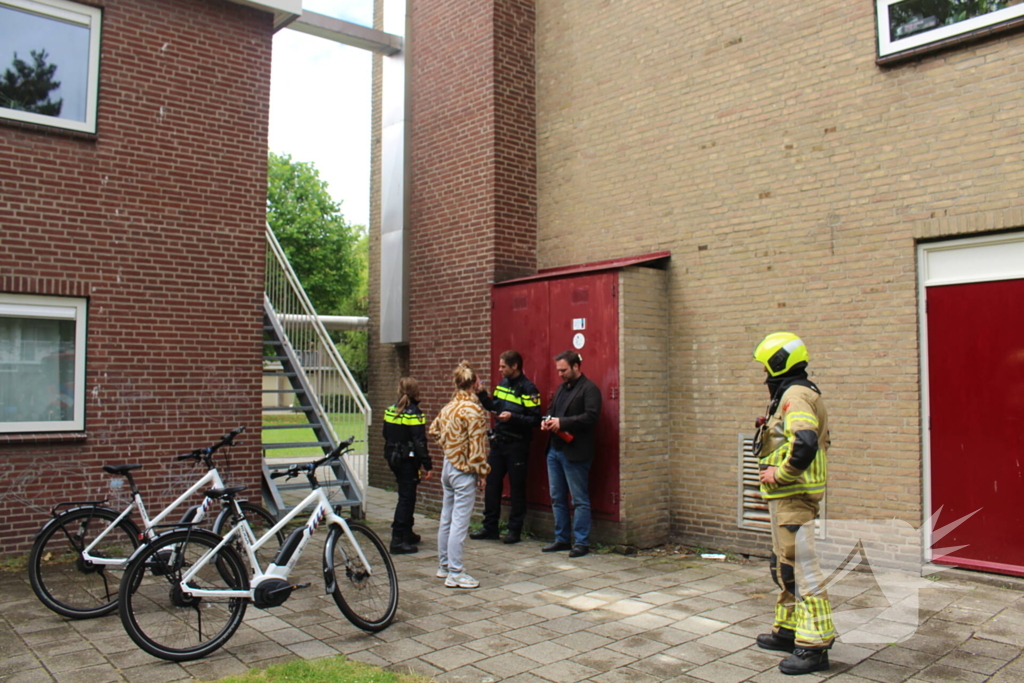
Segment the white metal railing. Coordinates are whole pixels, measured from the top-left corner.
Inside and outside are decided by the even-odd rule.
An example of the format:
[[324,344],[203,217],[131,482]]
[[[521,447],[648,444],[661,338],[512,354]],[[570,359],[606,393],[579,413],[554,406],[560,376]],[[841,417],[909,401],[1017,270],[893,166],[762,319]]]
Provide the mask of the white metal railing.
[[271,228],[268,224],[266,230],[267,246],[265,280],[265,296],[270,308],[276,315],[276,323],[286,336],[283,340],[292,347],[301,364],[309,386],[314,394],[310,398],[334,445],[354,433],[360,446],[344,458],[362,498],[368,477],[367,430],[372,421],[372,409],[316,313]]

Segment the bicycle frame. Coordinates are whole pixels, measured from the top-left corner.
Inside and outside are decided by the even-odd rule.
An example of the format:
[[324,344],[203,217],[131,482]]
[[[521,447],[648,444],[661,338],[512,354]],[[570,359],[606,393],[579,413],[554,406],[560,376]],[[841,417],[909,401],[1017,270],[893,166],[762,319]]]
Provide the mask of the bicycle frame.
[[[144,524],[143,534],[146,540],[153,540],[153,528],[160,524],[167,516],[193,495],[203,489],[223,488],[224,484],[216,468],[213,468],[155,517],[151,519],[148,516],[140,493],[134,491],[132,501],[111,524],[90,543],[82,552],[82,558],[96,565],[126,566],[130,558],[108,558],[91,556],[90,551],[100,543],[107,534],[117,527],[119,523],[131,514],[137,508]],[[214,501],[207,497],[199,507],[193,522],[198,522],[202,520]]]
[[[372,576],[373,570],[344,518],[336,514],[322,489],[318,487],[312,490],[306,498],[258,540],[245,519],[234,526],[217,545],[196,562],[181,578],[180,585],[184,594],[199,597],[253,598],[259,584],[267,578],[287,579],[304,548],[324,519],[330,524],[338,524],[356,551],[368,573]],[[236,537],[240,538],[245,548],[253,574],[249,590],[212,590],[189,587],[188,582],[225,546]],[[286,559],[286,563],[280,566],[271,561],[265,573],[257,561],[256,552],[272,539],[289,522],[315,503],[315,507],[302,531],[302,538]],[[284,546],[278,556],[285,551]]]

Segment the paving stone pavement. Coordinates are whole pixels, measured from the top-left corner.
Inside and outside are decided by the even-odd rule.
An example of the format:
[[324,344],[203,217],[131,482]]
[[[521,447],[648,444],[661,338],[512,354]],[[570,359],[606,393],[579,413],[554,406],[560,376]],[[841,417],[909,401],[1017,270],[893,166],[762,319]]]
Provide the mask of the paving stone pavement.
[[[466,567],[482,584],[476,591],[447,589],[434,575],[437,560],[431,541],[437,522],[418,516],[417,530],[425,537],[420,554],[395,557],[400,581],[400,609],[395,624],[380,634],[365,634],[348,623],[320,587],[318,549],[308,548],[297,569],[314,587],[296,593],[283,606],[264,611],[250,606],[242,627],[225,648],[200,661],[178,664],[155,659],[139,650],[123,632],[118,616],[72,622],[47,611],[34,597],[23,572],[0,573],[0,680],[21,683],[167,683],[184,680],[208,681],[297,657],[309,659],[338,655],[396,670],[417,672],[444,682],[567,683],[586,680],[600,683],[775,682],[791,679],[776,670],[782,655],[759,650],[752,641],[771,621],[775,592],[763,560],[744,564],[666,557],[632,557],[597,553],[570,561],[566,553],[542,554],[540,539],[507,546],[497,541],[467,541]],[[808,675],[794,680],[843,682],[1024,682],[1024,589],[1012,580],[969,581],[951,572],[917,591],[915,598],[893,607],[870,574],[850,573],[830,589],[838,623],[865,623],[859,633],[877,633],[874,643],[839,641],[831,652],[832,669],[825,675]],[[395,494],[373,489],[366,506],[370,522],[386,540]]]

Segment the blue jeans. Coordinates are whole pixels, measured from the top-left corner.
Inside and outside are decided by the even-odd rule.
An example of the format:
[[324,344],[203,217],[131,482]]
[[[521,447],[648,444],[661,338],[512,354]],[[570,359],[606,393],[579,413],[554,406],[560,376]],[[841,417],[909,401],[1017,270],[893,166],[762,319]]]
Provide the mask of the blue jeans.
[[591,524],[591,514],[588,485],[591,461],[572,462],[567,459],[564,453],[549,446],[547,461],[549,483],[555,526],[555,542],[570,543],[570,516],[568,496],[571,492],[573,506],[572,523],[572,543],[576,545],[589,546],[589,536]]

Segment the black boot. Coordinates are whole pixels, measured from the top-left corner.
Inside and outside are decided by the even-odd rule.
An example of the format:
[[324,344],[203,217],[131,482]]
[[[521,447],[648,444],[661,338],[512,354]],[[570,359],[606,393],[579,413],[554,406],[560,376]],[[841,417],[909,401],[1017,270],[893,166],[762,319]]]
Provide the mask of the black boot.
[[418,549],[416,546],[409,543],[404,536],[392,536],[389,549],[392,555],[408,554],[417,553]]
[[758,635],[756,639],[757,645],[763,649],[775,651],[780,651],[792,653],[795,648],[795,635],[793,631],[789,629],[779,629],[781,631]]
[[496,530],[490,530],[483,528],[478,531],[469,534],[469,538],[475,540],[496,540],[500,538],[499,532]]
[[416,545],[420,543],[422,539],[420,535],[411,531],[407,534],[407,542],[411,545]]
[[790,656],[780,662],[779,669],[783,674],[792,675],[799,675],[828,670],[829,662],[827,649],[811,650],[796,647]]

